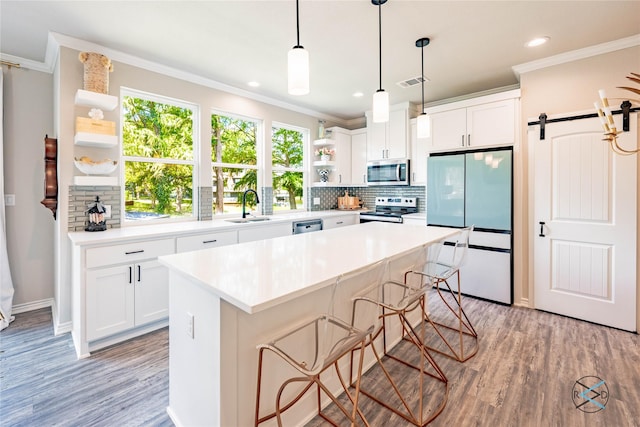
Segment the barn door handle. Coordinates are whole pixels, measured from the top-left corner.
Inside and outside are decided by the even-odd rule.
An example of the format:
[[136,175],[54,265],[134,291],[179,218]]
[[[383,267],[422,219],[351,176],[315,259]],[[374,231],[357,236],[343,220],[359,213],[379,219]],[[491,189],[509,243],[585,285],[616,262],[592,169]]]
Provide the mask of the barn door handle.
[[539,237],[545,237],[544,231],[544,227],[545,223],[544,221],[539,221],[540,229]]

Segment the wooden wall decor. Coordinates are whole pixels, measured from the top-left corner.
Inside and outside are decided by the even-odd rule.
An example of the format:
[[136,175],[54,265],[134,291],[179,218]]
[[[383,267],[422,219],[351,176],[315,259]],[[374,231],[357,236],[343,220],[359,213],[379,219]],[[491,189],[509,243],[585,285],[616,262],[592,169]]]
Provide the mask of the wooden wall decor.
[[41,202],[44,206],[52,211],[54,219],[56,218],[58,199],[57,163],[57,138],[50,138],[45,134],[45,187],[44,189],[45,197]]

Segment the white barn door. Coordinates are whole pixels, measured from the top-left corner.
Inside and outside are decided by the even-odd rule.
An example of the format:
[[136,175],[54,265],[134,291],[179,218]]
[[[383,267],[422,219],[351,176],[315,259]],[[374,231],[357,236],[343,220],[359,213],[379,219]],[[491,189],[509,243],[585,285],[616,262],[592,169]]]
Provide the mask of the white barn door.
[[[606,142],[602,140],[603,133],[599,120],[595,118],[546,124],[546,140],[539,140],[539,126],[529,128],[529,142],[534,154],[534,217],[535,233],[532,238],[534,249],[534,300],[535,308],[630,331],[636,331],[636,270],[637,256],[636,231],[637,163],[636,155],[622,156],[613,153]],[[638,147],[637,116],[632,114],[630,130],[619,137],[620,146],[628,148]],[[622,128],[619,114],[616,118],[618,129]]]

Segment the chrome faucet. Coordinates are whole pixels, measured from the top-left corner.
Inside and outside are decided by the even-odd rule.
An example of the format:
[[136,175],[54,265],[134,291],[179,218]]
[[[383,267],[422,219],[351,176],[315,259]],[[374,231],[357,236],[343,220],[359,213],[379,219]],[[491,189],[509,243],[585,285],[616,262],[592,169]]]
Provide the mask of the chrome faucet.
[[246,218],[246,213],[245,209],[246,203],[246,197],[247,193],[251,192],[255,194],[256,200],[256,204],[260,203],[258,195],[256,191],[252,189],[248,189],[243,193],[242,200],[242,218]]

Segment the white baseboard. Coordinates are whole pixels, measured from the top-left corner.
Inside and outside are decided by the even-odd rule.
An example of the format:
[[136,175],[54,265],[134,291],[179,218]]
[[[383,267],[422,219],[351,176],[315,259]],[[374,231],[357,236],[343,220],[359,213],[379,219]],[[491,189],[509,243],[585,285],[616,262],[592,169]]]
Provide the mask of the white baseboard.
[[18,314],[39,309],[43,308],[52,307],[53,303],[53,299],[51,298],[21,304],[13,305],[12,308],[12,314]]
[[54,299],[52,306],[52,317],[54,332],[54,336],[58,336],[66,333],[70,333],[72,330],[72,321],[61,323],[58,316],[58,312],[55,301]]
[[55,309],[55,300],[51,298],[14,305],[12,308],[12,315],[23,313],[44,308],[51,308],[54,331],[54,335],[57,336],[66,333],[71,332],[72,328],[72,321],[60,323],[57,318],[57,312]]

